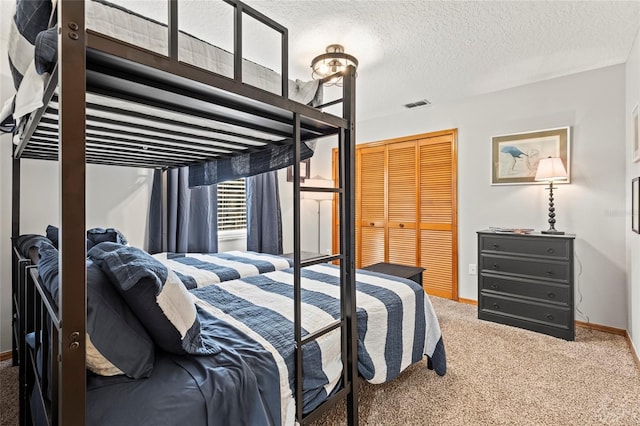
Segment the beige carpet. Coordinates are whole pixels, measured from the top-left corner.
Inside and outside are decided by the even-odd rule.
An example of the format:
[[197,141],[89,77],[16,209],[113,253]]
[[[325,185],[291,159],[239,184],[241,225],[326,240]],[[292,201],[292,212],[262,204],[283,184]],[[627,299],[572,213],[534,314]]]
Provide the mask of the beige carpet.
[[14,426],[18,424],[18,367],[12,367],[12,360],[0,362],[0,426]]
[[[443,378],[426,369],[424,364],[415,365],[407,370],[395,381],[382,385],[365,384],[361,387],[360,406],[360,424],[371,425],[640,425],[640,377],[624,337],[578,328],[576,342],[571,342],[515,328],[478,320],[476,307],[437,298],[431,298],[440,321],[447,354],[448,372]],[[344,425],[344,405],[340,405],[320,421],[320,425]]]
[[[425,362],[412,366],[393,382],[382,385],[362,384],[360,401],[360,425],[596,425],[640,425],[640,377],[625,339],[620,336],[578,328],[575,343],[519,329],[478,320],[475,307],[432,297],[442,328],[447,353],[448,369],[446,376],[441,377],[426,369]],[[17,369],[11,367],[8,361],[0,364],[1,393],[0,406],[1,425],[15,425],[15,400]],[[342,402],[319,421],[317,425],[345,425],[345,408]]]

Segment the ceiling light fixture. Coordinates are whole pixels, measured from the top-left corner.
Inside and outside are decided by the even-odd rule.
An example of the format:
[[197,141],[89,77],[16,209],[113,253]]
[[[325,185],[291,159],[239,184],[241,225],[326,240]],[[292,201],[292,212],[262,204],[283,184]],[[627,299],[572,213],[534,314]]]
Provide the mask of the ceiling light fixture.
[[344,47],[339,44],[332,44],[326,47],[326,53],[317,56],[311,61],[312,74],[312,78],[322,80],[325,85],[329,86],[333,85],[342,86],[342,75],[335,76],[335,74],[343,73],[349,65],[353,66],[357,69],[358,65],[358,61],[355,57],[344,52]]

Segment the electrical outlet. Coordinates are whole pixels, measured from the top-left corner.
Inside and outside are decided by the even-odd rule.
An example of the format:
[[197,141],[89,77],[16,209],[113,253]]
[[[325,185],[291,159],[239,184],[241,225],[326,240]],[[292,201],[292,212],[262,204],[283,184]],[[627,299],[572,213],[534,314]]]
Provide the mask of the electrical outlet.
[[468,269],[469,276],[470,275],[477,275],[477,269],[476,264],[469,264]]

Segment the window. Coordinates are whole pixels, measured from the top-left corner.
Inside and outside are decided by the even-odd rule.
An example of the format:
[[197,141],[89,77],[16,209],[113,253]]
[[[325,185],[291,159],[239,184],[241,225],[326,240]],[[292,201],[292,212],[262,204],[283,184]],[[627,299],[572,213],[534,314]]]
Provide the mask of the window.
[[217,185],[218,203],[218,231],[222,231],[241,230],[246,229],[246,203],[245,178],[223,182]]

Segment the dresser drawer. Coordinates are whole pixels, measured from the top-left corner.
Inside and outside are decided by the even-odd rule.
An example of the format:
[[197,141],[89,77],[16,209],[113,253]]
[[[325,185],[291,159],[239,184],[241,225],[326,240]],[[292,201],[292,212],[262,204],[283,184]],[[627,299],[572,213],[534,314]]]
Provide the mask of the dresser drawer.
[[572,322],[570,309],[556,306],[539,303],[522,301],[505,297],[496,296],[481,294],[480,299],[479,307],[481,311],[534,322],[550,325],[563,326],[567,327]]
[[523,279],[501,277],[490,274],[482,274],[479,279],[479,284],[481,292],[500,293],[504,295],[511,295],[525,297],[541,301],[559,304],[568,306],[570,300],[570,286],[565,284],[555,284]]
[[569,241],[561,239],[538,237],[518,237],[498,235],[486,235],[480,235],[480,250],[502,253],[529,255],[549,257],[563,259],[569,259],[570,253]]
[[558,262],[526,258],[515,258],[482,254],[480,257],[480,267],[483,272],[487,272],[515,274],[522,276],[528,276],[562,282],[568,282],[570,278],[570,262]]

